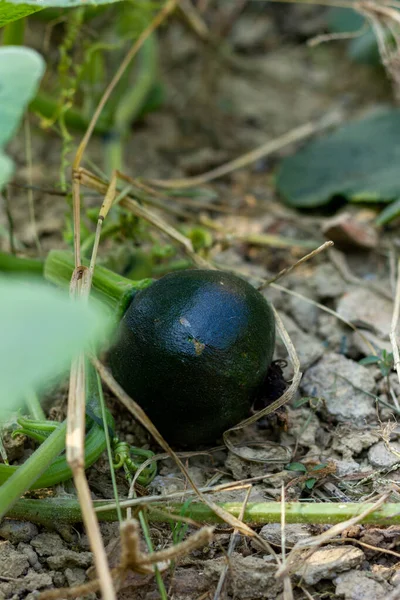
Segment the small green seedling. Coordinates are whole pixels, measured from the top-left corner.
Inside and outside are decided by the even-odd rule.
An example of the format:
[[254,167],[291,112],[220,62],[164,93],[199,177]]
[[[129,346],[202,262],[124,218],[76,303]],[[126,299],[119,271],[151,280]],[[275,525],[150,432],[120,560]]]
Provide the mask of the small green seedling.
[[376,364],[380,370],[383,377],[388,377],[394,367],[394,360],[393,353],[383,349],[376,355],[369,355],[359,361],[359,364],[366,366],[372,364]]

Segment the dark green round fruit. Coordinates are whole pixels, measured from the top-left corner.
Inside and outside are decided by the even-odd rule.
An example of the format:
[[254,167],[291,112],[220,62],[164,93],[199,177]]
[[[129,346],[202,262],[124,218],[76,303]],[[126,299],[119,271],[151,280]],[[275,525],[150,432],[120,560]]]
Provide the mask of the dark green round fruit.
[[169,442],[193,446],[214,441],[227,429],[248,416],[251,405],[272,361],[275,341],[275,321],[271,307],[261,294],[247,282],[229,273],[210,270],[188,270],[167,275],[136,294],[120,324],[117,341],[108,355],[113,375],[131,397],[140,404],[154,424]]

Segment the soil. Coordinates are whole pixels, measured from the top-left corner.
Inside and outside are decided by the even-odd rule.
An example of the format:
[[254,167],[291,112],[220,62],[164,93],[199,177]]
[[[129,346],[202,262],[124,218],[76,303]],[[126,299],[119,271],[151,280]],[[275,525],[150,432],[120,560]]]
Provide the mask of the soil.
[[[325,211],[298,213],[287,208],[275,194],[273,175],[277,163],[297,147],[292,146],[207,185],[212,211],[186,206],[194,223],[206,215],[217,228],[208,257],[222,267],[239,271],[256,284],[290,265],[308,251],[289,240],[315,240],[316,246],[326,240],[325,230],[337,240],[335,249],[321,254],[278,282],[285,288],[270,286],[264,292],[281,316],[299,356],[303,376],[298,393],[289,406],[269,420],[263,419],[234,435],[236,453],[221,445],[214,449],[207,448],[185,460],[196,485],[205,486],[254,478],[249,502],[280,500],[284,484],[286,501],[323,502],[361,502],[376,498],[384,490],[392,489],[392,501],[398,501],[400,430],[397,424],[400,385],[394,370],[386,378],[376,364],[360,365],[359,360],[371,353],[368,342],[391,351],[389,337],[393,308],[393,274],[390,261],[400,243],[394,225],[379,233],[374,226],[376,207],[346,206]],[[294,128],[336,110],[344,121],[379,105],[395,103],[390,84],[382,70],[350,61],[343,41],[307,47],[306,40],[324,31],[325,9],[305,6],[277,7],[252,2],[236,17],[227,35],[236,61],[224,60],[180,20],[174,19],[160,34],[160,72],[166,96],[163,106],[133,127],[124,149],[125,172],[131,176],[158,178],[184,177],[206,171]],[[387,597],[400,585],[400,528],[355,525],[312,552],[303,549],[290,570],[294,598],[335,598],[371,600]],[[5,519],[0,526],[0,599],[33,599],[43,589],[76,586],[90,580],[92,556],[83,526],[46,528]],[[290,598],[277,571],[276,558],[255,540],[239,535],[233,552],[227,554],[233,531],[226,526],[217,527],[212,542],[178,560],[163,573],[169,598],[176,600],[212,599],[222,572],[229,566],[220,598],[243,600]],[[62,143],[55,133],[41,131],[34,117],[31,122],[33,160],[32,175],[36,226],[43,255],[53,248],[65,248],[70,240],[66,223],[71,211],[65,196],[51,195],[42,190],[58,188]],[[26,190],[12,186],[9,197],[15,248],[26,255],[38,255]],[[114,398],[108,397],[120,439],[159,452],[155,444]],[[172,460],[159,461],[158,474],[144,494],[166,494],[186,489],[187,484]],[[132,573],[122,583],[118,599],[154,600],[160,596],[153,576]],[[100,261],[120,268],[132,256],[132,235],[107,239],[100,245]],[[93,498],[113,497],[106,457],[87,472]],[[286,525],[286,553],[301,539],[328,531],[329,525]],[[21,133],[11,144],[10,152],[17,164],[15,183],[26,184],[29,180],[25,157],[25,142]],[[329,224],[333,213],[353,224],[363,222],[363,231],[373,231],[366,246],[355,227],[345,237]],[[112,564],[118,561],[119,524],[100,525]],[[173,544],[174,529],[171,525],[153,524],[151,534],[155,551]],[[48,395],[46,404],[50,417],[60,419],[65,414],[66,387]],[[279,559],[282,549],[280,525],[269,523],[256,531],[271,545]],[[285,249],[245,240],[249,235],[279,235],[289,243]],[[106,141],[94,136],[87,156],[102,169]],[[244,502],[246,488],[212,494],[216,502]],[[35,21],[29,32],[29,44],[41,51],[44,25]],[[12,461],[22,460],[24,442],[4,439]],[[9,250],[8,221],[0,212],[0,249]],[[146,235],[139,234],[146,251],[151,243],[166,244],[167,240],[157,232]],[[99,206],[101,197],[87,194],[84,198],[85,208]],[[126,498],[129,484],[118,474],[119,495]],[[287,359],[286,347],[278,340],[275,359]],[[186,219],[175,220],[163,211],[163,217],[181,227]],[[301,463],[303,471],[287,470],[288,463]],[[284,372],[287,381],[294,374],[289,363]],[[56,494],[75,493],[69,485]],[[218,207],[229,208],[229,213],[217,212]],[[179,248],[175,257],[185,257]]]

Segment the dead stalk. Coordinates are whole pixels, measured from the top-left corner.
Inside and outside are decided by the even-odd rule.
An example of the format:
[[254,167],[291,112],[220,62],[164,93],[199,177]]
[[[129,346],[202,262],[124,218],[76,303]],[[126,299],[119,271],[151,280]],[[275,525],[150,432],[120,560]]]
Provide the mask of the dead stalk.
[[95,126],[100,115],[110,96],[130,63],[147,39],[161,24],[176,7],[176,0],[168,0],[164,6],[152,22],[142,33],[133,45],[131,49],[124,58],[112,80],[105,91],[96,109],[86,132],[79,146],[74,160],[73,167],[75,172],[80,166],[82,158],[92,134]]
[[[158,215],[148,209],[140,204],[135,199],[125,196],[120,199],[119,204],[137,216],[143,219],[164,233],[169,237],[180,244],[197,267],[202,268],[214,268],[213,266],[197,254],[194,250],[191,240],[182,234]],[[109,189],[106,183],[90,172],[85,169],[79,168],[78,173],[81,184],[104,194]],[[119,191],[114,190],[114,194],[113,203],[117,200]]]
[[[231,557],[234,550],[239,537],[239,532],[235,529],[232,534],[230,540],[227,553],[227,557],[228,561],[222,570],[220,576],[213,600],[219,600],[224,584],[229,568],[229,560]],[[253,486],[249,485],[243,502],[239,516],[239,520],[243,521],[245,511]]]
[[110,372],[97,358],[93,356],[91,361],[97,370],[102,380],[125,407],[149,432],[160,446],[165,450],[174,461],[201,501],[205,503],[210,509],[214,513],[223,521],[230,525],[231,527],[236,528],[244,535],[256,538],[267,551],[276,556],[275,553],[268,543],[264,540],[250,527],[229,513],[206,497],[198,488],[187,469],[183,463],[162,436],[146,415],[142,408],[132,399],[128,395],[121,387],[112,376]]
[[293,265],[281,270],[278,274],[266,281],[257,288],[260,292],[262,290],[272,283],[273,283],[292,272],[292,271],[305,262],[313,258],[317,255],[334,245],[333,241],[328,241],[323,244],[314,250],[303,257]]
[[[285,486],[282,481],[281,490],[281,545],[282,567],[283,568],[285,567],[286,559],[286,547],[285,524]],[[293,591],[291,581],[289,575],[285,575],[283,581],[284,586],[283,593],[284,600],[294,600],[293,595]]]
[[180,179],[162,180],[151,179],[148,183],[163,188],[173,188],[178,189],[189,188],[201,185],[226,175],[236,170],[244,167],[264,157],[272,154],[292,143],[298,142],[341,121],[341,116],[336,112],[326,116],[318,122],[309,122],[293,129],[285,134],[273,140],[269,141],[261,146],[235,159],[201,175],[194,177]]
[[370,506],[360,514],[348,520],[333,526],[327,531],[318,536],[314,536],[298,542],[295,545],[288,556],[287,564],[278,569],[276,576],[278,578],[284,577],[289,574],[292,566],[296,564],[299,554],[307,548],[311,548],[315,550],[322,545],[326,543],[333,538],[338,536],[346,529],[360,522],[368,516],[372,512],[377,510],[383,505],[390,495],[389,491],[380,497],[377,502]]

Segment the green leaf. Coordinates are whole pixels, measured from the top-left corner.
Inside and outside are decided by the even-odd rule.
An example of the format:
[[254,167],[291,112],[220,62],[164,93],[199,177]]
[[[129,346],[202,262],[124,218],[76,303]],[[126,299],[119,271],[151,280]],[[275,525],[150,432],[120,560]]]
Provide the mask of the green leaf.
[[365,22],[365,18],[360,14],[351,8],[331,8],[328,12],[327,24],[330,30],[335,33],[350,33],[359,31],[363,26]]
[[299,463],[290,463],[284,468],[289,471],[304,472],[304,473],[308,471],[307,470],[305,466],[303,464]]
[[0,189],[11,179],[14,169],[13,162],[5,155],[0,151]]
[[13,164],[10,159],[3,154],[1,150],[14,134],[19,124],[28,102],[33,98],[45,69],[45,64],[42,56],[32,49],[16,46],[7,46],[0,49],[0,190],[12,176]]
[[7,24],[25,17],[33,13],[40,11],[44,7],[36,5],[36,6],[23,3],[24,4],[16,4],[2,0],[0,0],[0,27],[3,27]]
[[381,226],[386,224],[400,216],[400,198],[399,198],[393,202],[386,207],[384,209],[376,219],[375,221],[378,226]]
[[68,367],[72,358],[108,331],[108,322],[98,307],[94,307],[80,301],[73,301],[63,293],[44,284],[29,280],[15,280],[0,278],[0,417],[18,405],[27,391],[37,388],[48,380],[58,376]]
[[305,487],[310,490],[313,488],[317,480],[316,478],[309,478],[305,483]]
[[[79,6],[82,6],[82,0],[40,0],[41,8],[51,7],[60,8],[67,8]],[[33,5],[37,6],[38,0],[12,0],[12,4],[19,5],[24,4]],[[121,0],[96,0],[96,2],[87,3],[88,6],[92,6],[115,3]]]
[[35,51],[29,48],[17,46],[7,46],[0,49],[0,147],[3,147],[10,139],[18,127],[20,120],[29,101],[33,98],[36,93],[37,88],[45,69],[45,64],[43,58]]
[[396,109],[376,111],[366,118],[349,123],[339,128],[331,134],[314,141],[304,147],[296,154],[283,161],[277,176],[277,188],[286,203],[297,208],[307,208],[325,205],[335,197],[343,197],[351,201],[390,202],[400,197],[400,179],[398,175],[400,159],[400,111]]
[[359,363],[361,365],[367,365],[377,363],[379,363],[381,359],[379,356],[370,355],[360,360]]

